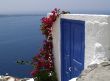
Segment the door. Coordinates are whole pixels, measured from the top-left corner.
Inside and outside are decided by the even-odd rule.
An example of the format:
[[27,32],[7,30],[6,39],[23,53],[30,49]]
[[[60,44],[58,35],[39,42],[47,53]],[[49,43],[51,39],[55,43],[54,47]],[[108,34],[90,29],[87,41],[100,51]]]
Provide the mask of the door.
[[84,21],[74,20],[65,19],[61,19],[61,81],[67,81],[71,79],[72,78],[79,76],[81,72],[84,68],[84,58],[85,42],[85,23]]

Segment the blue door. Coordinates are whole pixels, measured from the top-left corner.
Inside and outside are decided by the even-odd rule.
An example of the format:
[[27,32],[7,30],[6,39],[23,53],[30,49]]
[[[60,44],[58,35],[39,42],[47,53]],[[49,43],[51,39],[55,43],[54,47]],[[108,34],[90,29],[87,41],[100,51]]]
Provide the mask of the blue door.
[[84,58],[85,42],[85,23],[84,21],[74,20],[65,19],[61,19],[61,80],[63,81],[67,81],[71,79],[72,78],[79,76],[81,72],[84,68]]

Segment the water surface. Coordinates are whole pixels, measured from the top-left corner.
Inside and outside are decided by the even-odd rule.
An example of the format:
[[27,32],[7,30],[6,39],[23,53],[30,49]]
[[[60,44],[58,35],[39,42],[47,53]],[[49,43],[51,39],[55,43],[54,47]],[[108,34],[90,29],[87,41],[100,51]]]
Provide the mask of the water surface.
[[16,60],[18,59],[31,60],[34,55],[39,52],[40,48],[41,48],[43,39],[44,39],[42,33],[41,35],[40,26],[40,19],[44,16],[2,16],[4,17],[0,17],[0,75],[4,75],[6,73],[10,73],[8,74],[13,76],[20,77],[30,77],[30,73],[32,69],[32,67],[27,65],[20,65],[16,64]]

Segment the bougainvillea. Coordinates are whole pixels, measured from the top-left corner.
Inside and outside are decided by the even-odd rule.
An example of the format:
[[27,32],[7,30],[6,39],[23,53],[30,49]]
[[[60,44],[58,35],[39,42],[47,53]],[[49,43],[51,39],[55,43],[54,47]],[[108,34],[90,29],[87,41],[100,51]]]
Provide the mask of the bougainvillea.
[[32,60],[33,61],[25,61],[21,60],[20,62],[18,59],[17,63],[20,64],[26,64],[26,65],[28,64],[33,66],[34,68],[34,69],[31,73],[31,74],[34,78],[35,80],[33,81],[57,81],[57,80],[54,64],[53,51],[53,47],[52,38],[53,40],[52,33],[52,29],[53,29],[52,27],[57,18],[61,15],[59,14],[66,14],[71,12],[67,12],[63,11],[61,13],[60,9],[55,8],[51,13],[49,16],[45,17],[44,16],[41,20],[41,26],[40,24],[42,34],[45,36],[45,40],[44,40],[42,48],[41,48],[39,53],[37,54],[36,55]]
[[[54,68],[54,63],[53,58],[54,60],[52,52],[53,51],[52,38],[52,26],[55,21],[56,21],[57,17],[59,17],[60,13],[60,10],[55,8],[48,17],[43,17],[41,20],[41,29],[42,33],[45,37],[45,39],[43,43],[43,47],[41,49],[39,54],[35,54],[37,55],[33,58],[34,69],[31,73],[31,75],[34,77],[38,77],[36,78],[40,81],[42,80],[45,81],[43,80],[47,81],[46,80],[50,81],[49,78],[50,76],[51,78],[53,72],[55,75],[54,71],[55,73]],[[52,81],[52,77],[51,80]],[[44,78],[45,77],[47,78]]]
[[40,51],[39,54],[35,54],[37,55],[33,58],[33,62],[32,62],[34,66],[34,69],[31,73],[31,74],[33,77],[37,77],[37,81],[57,81],[57,79],[55,74],[54,61],[53,54],[52,50],[53,52],[53,49],[52,38],[53,40],[52,35],[52,26],[53,24],[59,16],[60,14],[64,14],[69,13],[64,11],[60,12],[60,9],[55,8],[51,13],[49,16],[45,17],[44,16],[41,20],[41,26],[40,24],[42,33],[45,37],[45,39],[43,43],[43,46]]

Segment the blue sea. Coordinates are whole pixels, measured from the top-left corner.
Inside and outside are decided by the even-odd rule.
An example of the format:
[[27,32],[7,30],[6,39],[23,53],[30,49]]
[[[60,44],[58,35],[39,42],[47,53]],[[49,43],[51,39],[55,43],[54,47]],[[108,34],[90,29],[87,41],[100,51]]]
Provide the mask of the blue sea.
[[20,65],[15,62],[18,60],[24,60],[31,61],[34,56],[38,53],[39,53],[40,48],[42,47],[42,43],[44,38],[40,30],[40,19],[45,15],[18,15],[20,16],[13,15],[15,16],[0,16],[0,75],[5,75],[7,73],[12,76],[19,77],[31,77],[30,72],[32,71],[33,67],[30,65]]

